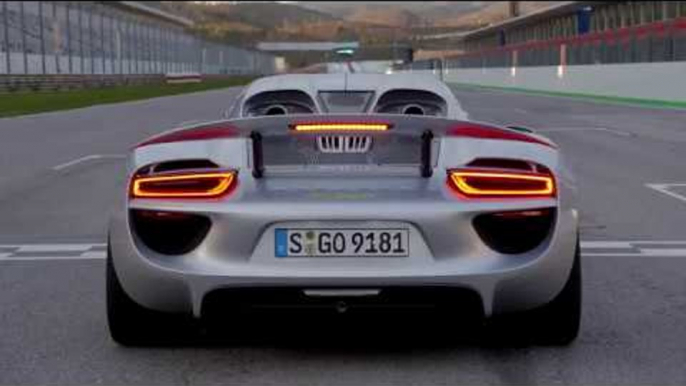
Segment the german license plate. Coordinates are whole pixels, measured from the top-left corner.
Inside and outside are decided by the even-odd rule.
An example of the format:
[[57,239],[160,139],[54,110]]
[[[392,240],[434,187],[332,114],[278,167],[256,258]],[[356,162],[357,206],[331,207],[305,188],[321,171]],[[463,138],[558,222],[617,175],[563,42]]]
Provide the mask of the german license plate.
[[404,257],[409,256],[409,234],[408,229],[306,229],[279,228],[275,230],[275,256],[280,258],[287,257]]

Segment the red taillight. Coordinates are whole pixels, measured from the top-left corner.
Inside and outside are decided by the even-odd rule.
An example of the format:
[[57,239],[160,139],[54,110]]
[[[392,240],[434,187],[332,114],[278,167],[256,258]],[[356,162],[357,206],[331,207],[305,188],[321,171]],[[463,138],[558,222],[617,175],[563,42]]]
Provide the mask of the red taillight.
[[515,197],[556,197],[556,189],[554,179],[552,175],[545,173],[532,173],[470,169],[448,170],[448,179],[450,186],[462,195],[468,198],[485,198],[492,197],[496,198]]
[[239,136],[240,134],[238,130],[232,126],[206,126],[179,130],[162,134],[140,143],[134,147],[137,148],[149,145],[184,141],[207,140],[214,139],[231,138]]
[[465,124],[465,125],[454,127],[447,131],[447,135],[450,136],[466,137],[480,139],[509,140],[541,144],[553,148],[557,147],[553,143],[522,133],[486,126],[474,124]]
[[291,129],[297,132],[329,132],[352,131],[356,132],[361,131],[373,132],[386,131],[390,129],[391,125],[387,123],[381,123],[365,122],[361,123],[357,122],[341,123],[329,123],[324,122],[320,123],[299,123],[291,125]]
[[131,192],[130,194],[132,198],[217,198],[226,195],[235,187],[236,175],[232,170],[227,172],[192,172],[180,174],[161,175],[153,176],[134,176],[131,185]]

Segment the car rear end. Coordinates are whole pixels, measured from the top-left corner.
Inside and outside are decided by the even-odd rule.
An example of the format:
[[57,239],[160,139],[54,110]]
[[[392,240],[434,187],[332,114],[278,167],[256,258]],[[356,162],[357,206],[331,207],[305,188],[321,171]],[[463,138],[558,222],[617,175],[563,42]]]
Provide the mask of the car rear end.
[[191,314],[198,317],[234,307],[292,308],[339,313],[365,312],[374,309],[439,307],[489,316],[532,309],[548,303],[562,291],[573,267],[578,236],[573,181],[561,161],[557,147],[545,138],[482,124],[434,118],[390,115],[302,115],[215,122],[164,134],[136,146],[130,159],[128,187],[112,220],[109,237],[112,264],[123,289],[135,302],[150,310]]

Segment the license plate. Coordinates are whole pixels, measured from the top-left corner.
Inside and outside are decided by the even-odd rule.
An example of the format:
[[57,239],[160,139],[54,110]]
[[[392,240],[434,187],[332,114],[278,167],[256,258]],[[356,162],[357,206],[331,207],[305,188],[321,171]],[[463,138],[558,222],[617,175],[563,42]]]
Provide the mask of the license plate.
[[275,230],[275,256],[280,258],[287,257],[409,257],[409,233],[407,229],[309,229],[279,228]]

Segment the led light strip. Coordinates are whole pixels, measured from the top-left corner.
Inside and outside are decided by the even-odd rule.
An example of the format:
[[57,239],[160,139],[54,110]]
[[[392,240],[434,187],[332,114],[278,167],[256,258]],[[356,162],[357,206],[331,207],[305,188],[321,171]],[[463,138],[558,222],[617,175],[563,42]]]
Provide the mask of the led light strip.
[[[136,198],[209,198],[218,197],[226,193],[232,185],[235,178],[235,172],[216,172],[214,173],[203,173],[180,175],[159,176],[147,177],[134,177],[132,188],[132,196]],[[199,181],[201,180],[213,180],[217,181],[217,185],[210,189],[202,191],[194,191],[168,192],[160,191],[160,187],[151,187],[146,190],[145,184],[164,182],[183,181]]]
[[294,130],[300,132],[332,131],[385,131],[390,128],[390,124],[380,123],[318,123],[314,124],[295,124],[293,127]]
[[[555,192],[555,188],[553,178],[548,176],[536,176],[524,174],[486,172],[485,172],[451,171],[450,177],[457,188],[464,194],[476,196],[553,196]],[[542,182],[546,185],[541,189],[519,190],[501,190],[481,189],[471,186],[465,179],[470,178],[479,178],[521,181],[522,180]]]

